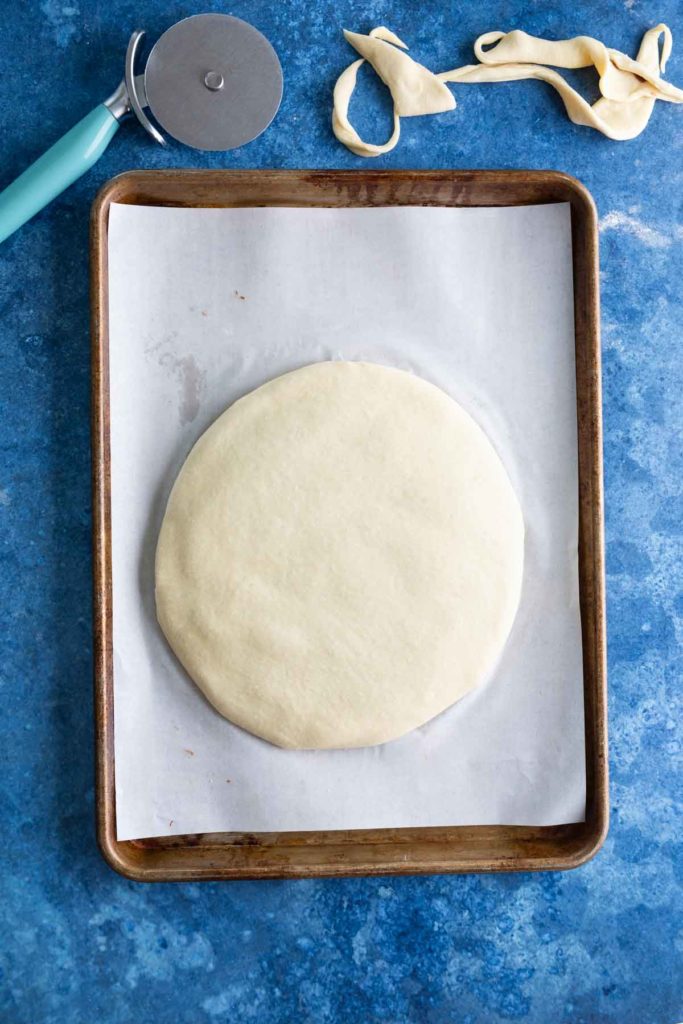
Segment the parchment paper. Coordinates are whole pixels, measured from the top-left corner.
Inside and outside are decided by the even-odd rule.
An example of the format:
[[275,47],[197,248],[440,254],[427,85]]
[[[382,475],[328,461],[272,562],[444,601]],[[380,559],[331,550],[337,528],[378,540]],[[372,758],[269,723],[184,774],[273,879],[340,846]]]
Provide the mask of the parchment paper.
[[[122,839],[221,830],[294,830],[461,824],[554,824],[584,820],[585,794],[582,671],[577,569],[577,473],[572,280],[569,206],[561,205],[498,209],[441,209],[437,208],[192,210],[112,206],[109,238],[115,730],[115,762],[118,836]],[[236,398],[278,374],[323,359],[370,360],[407,369],[440,386],[465,406],[492,438],[521,500],[527,529],[523,596],[511,637],[492,679],[429,724],[388,745],[351,751],[295,752],[281,750],[230,725],[212,709],[176,661],[155,622],[153,569],[155,544],[168,493],[188,451],[207,426]]]

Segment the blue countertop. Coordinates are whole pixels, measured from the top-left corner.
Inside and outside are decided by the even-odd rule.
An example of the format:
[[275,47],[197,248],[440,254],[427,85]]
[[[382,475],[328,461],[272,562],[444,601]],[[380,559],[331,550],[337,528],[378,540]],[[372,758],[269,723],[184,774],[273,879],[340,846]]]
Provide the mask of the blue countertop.
[[[683,1019],[680,633],[683,613],[682,553],[683,231],[677,218],[682,192],[683,110],[657,103],[648,131],[631,143],[614,143],[568,122],[556,94],[538,82],[458,88],[455,113],[402,121],[402,143],[391,155],[367,165],[337,144],[329,128],[331,88],[353,55],[341,37],[342,25],[360,31],[385,23],[410,44],[412,55],[437,71],[471,61],[471,43],[482,31],[517,27],[558,38],[587,32],[634,56],[643,31],[663,19],[678,33],[666,77],[683,86],[683,10],[676,0],[537,3],[340,0],[239,1],[228,10],[262,28],[281,55],[287,90],[277,121],[261,138],[234,154],[202,155],[177,146],[162,151],[133,123],[127,124],[96,169],[0,248],[0,603],[2,892],[0,1018],[12,1024],[241,1021],[355,1024],[490,1024],[517,1019],[532,1024],[670,1024]],[[596,198],[601,220],[609,641],[611,828],[605,847],[592,863],[566,874],[145,886],[123,881],[104,864],[95,846],[92,765],[88,238],[88,208],[100,184],[129,167],[247,167],[481,167],[562,169],[582,179]],[[215,2],[47,0],[13,4],[5,0],[0,71],[2,186],[117,85],[129,31],[144,26],[152,39],[183,15],[222,8]],[[387,103],[368,74],[356,107],[360,129],[378,140],[390,133]]]

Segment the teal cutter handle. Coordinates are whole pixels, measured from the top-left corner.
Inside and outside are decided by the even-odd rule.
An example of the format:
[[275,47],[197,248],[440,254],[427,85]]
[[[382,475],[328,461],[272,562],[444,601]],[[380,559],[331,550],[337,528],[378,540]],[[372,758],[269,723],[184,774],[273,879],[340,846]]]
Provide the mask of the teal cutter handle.
[[31,218],[89,169],[103,153],[119,127],[119,122],[105,104],[100,104],[40,157],[0,194],[0,243]]

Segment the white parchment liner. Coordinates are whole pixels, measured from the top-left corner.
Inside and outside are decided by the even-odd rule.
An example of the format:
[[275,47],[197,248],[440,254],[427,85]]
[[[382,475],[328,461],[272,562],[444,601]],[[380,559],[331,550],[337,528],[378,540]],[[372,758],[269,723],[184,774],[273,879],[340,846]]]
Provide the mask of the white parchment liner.
[[[422,208],[193,210],[113,205],[110,214],[109,239],[116,822],[119,839],[225,830],[265,831],[461,824],[555,824],[583,820],[585,807],[584,724],[577,560],[577,457],[570,215],[567,203],[532,207],[485,209]],[[276,375],[324,358],[367,360],[405,368],[437,384],[465,406],[486,430],[506,465],[522,505],[527,531],[523,595],[512,634],[492,679],[438,718],[398,741],[379,747],[348,751],[298,752],[280,750],[232,726],[212,709],[176,661],[155,622],[153,566],[156,538],[170,488],[193,442],[231,401]]]

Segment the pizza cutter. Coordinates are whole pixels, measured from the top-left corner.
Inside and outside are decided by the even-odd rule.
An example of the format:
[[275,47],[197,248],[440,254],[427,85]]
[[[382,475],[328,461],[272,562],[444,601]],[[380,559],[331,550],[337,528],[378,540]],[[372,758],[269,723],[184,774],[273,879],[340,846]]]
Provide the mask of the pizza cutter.
[[101,156],[124,118],[132,113],[157,143],[167,145],[162,130],[183,144],[204,151],[222,151],[240,147],[262,133],[274,118],[282,97],[282,70],[274,48],[256,28],[237,18],[217,13],[191,16],[170,27],[155,44],[141,73],[137,71],[144,31],[133,32],[126,53],[124,78],[117,90],[75,126],[0,194],[0,243],[88,170]]

